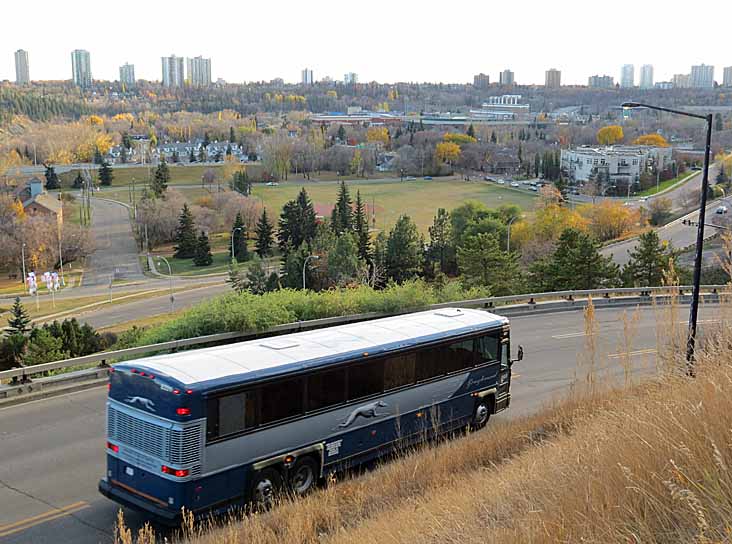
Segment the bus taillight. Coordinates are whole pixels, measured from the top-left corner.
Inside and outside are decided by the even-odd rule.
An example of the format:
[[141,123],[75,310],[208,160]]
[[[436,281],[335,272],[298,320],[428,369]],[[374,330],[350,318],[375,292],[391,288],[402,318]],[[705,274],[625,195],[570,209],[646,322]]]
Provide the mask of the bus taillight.
[[176,409],[176,414],[180,416],[187,416],[191,414],[191,412],[190,408],[187,408],[181,407]]
[[176,469],[169,467],[165,465],[162,465],[161,472],[181,478],[189,475],[189,469]]
[[107,444],[107,448],[115,453],[118,453],[119,451],[119,446],[111,443],[111,442],[108,441]]

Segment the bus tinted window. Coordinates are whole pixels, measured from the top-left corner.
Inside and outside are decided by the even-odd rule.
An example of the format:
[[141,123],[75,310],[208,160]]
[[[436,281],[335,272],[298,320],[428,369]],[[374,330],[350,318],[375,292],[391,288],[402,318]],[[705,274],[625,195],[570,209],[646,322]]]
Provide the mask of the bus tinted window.
[[451,344],[447,347],[445,355],[445,360],[443,361],[444,369],[447,373],[462,370],[474,366],[473,345],[473,340],[471,339]]
[[482,337],[477,339],[478,362],[481,363],[490,361],[494,361],[498,359],[499,345],[499,339],[497,334]]
[[350,400],[359,398],[382,392],[384,383],[383,361],[374,361],[351,366],[348,370],[348,399]]
[[317,410],[329,406],[345,402],[345,384],[346,374],[345,369],[342,369],[333,371],[316,373],[307,378],[307,406],[306,410],[311,411]]
[[417,365],[417,381],[423,381],[457,371],[472,367],[474,365],[473,344],[473,340],[467,340],[447,345],[437,346],[422,351],[418,353]]
[[303,385],[301,380],[297,379],[291,380],[282,380],[262,387],[260,391],[261,401],[260,424],[265,424],[287,418],[302,414],[303,410]]
[[416,353],[412,353],[406,355],[391,357],[385,360],[384,365],[384,390],[388,390],[414,383],[415,379]]
[[254,426],[255,422],[255,395],[251,392],[236,393],[238,394],[229,395],[215,399],[210,402],[217,404],[218,431],[214,437],[233,434]]

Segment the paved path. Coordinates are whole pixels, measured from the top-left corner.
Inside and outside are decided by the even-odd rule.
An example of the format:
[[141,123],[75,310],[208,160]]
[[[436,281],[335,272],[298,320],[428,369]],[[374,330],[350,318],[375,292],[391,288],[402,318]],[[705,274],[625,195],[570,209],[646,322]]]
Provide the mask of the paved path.
[[[104,448],[106,387],[102,387],[71,395],[0,409],[0,449],[2,456],[0,467],[0,543],[56,544],[60,542],[91,544],[112,542],[112,530],[118,505],[97,494],[97,483],[105,469],[105,452]],[[513,402],[511,408],[496,419],[501,420],[536,410],[568,389],[576,369],[577,357],[584,345],[584,329],[582,312],[577,311],[538,316],[515,317],[511,321],[514,346],[524,344],[526,358],[514,366]],[[622,310],[607,308],[596,311],[599,324],[598,354],[611,354],[607,361],[611,372],[622,380],[622,369],[617,354],[622,349]],[[656,345],[656,316],[652,307],[640,309],[641,316],[632,350],[653,349]],[[653,368],[653,352],[635,354],[632,359],[637,369]],[[126,520],[135,528],[144,522],[144,515],[125,511]],[[702,307],[702,316],[709,317],[717,308]],[[682,309],[679,319],[687,317]]]
[[111,278],[129,280],[140,280],[145,279],[139,263],[137,246],[131,227],[128,208],[120,204],[92,197],[92,223],[91,227],[96,243],[96,248],[93,254],[87,258],[84,275],[82,281],[82,286],[108,285]]

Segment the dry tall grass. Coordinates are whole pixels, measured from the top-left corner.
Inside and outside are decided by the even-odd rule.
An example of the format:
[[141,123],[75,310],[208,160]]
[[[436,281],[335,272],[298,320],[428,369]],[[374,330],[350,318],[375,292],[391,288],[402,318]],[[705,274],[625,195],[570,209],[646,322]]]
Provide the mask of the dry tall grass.
[[[629,370],[623,373],[625,386],[610,390],[597,387],[594,377],[582,376],[584,384],[566,399],[536,415],[491,425],[487,429],[460,439],[427,445],[360,477],[343,481],[295,502],[286,501],[269,513],[231,520],[220,527],[185,525],[185,540],[194,544],[272,543],[379,543],[590,542],[732,542],[732,479],[727,468],[732,466],[732,386],[732,331],[722,321],[699,353],[696,378],[686,377],[683,365],[671,350],[665,352],[671,367],[682,371],[664,371],[654,382],[630,386]],[[659,347],[677,343],[678,308],[663,308],[659,336]],[[587,338],[581,366],[597,368],[592,338]],[[633,317],[624,319],[626,352],[631,352]],[[156,537],[149,531],[140,534],[136,542],[152,544]],[[587,312],[587,333],[595,329],[593,309]],[[121,528],[119,542],[131,543],[134,539]]]

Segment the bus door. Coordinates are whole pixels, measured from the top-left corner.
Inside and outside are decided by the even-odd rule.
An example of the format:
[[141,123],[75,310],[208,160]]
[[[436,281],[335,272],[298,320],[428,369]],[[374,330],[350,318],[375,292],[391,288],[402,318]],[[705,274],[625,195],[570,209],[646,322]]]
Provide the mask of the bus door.
[[497,391],[496,395],[495,410],[496,413],[507,408],[510,402],[511,367],[512,363],[510,356],[510,341],[508,337],[504,337],[501,341],[500,352],[500,366],[498,370]]

